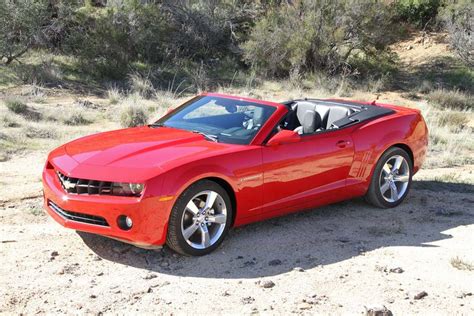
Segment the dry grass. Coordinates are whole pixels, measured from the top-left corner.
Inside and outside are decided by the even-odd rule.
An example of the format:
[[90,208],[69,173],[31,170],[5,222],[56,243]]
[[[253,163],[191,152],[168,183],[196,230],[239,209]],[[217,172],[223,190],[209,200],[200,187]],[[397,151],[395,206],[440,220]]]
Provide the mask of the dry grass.
[[20,124],[21,119],[18,119],[18,117],[9,113],[4,113],[0,114],[0,126],[8,128],[18,127],[21,126],[21,122]]
[[130,88],[131,93],[135,93],[139,94],[142,98],[148,99],[152,97],[155,91],[155,90],[150,79],[149,78],[138,73],[134,73],[129,75],[128,76],[128,81]]
[[[106,92],[106,98],[92,100],[98,107],[77,109],[73,102],[70,102],[71,96],[67,95],[58,99],[53,92],[39,85],[22,86],[18,93],[12,93],[8,100],[20,100],[21,106],[14,102],[2,102],[6,105],[0,113],[0,124],[2,128],[15,130],[26,138],[27,148],[37,146],[37,142],[43,142],[40,147],[44,148],[46,142],[54,139],[55,143],[69,140],[76,135],[84,135],[96,130],[111,129],[120,126],[127,127],[147,124],[156,120],[164,114],[168,108],[175,107],[192,97],[182,82],[177,84],[173,82],[167,90],[155,90],[149,79],[138,74],[133,74],[128,77],[131,91],[126,92],[113,85]],[[472,100],[472,96],[455,91],[449,94],[450,98],[435,106],[434,102],[413,98],[406,99],[408,95],[389,92],[381,92],[380,102],[414,106],[421,109],[428,125],[430,134],[429,153],[424,168],[452,167],[467,164],[474,164],[474,141],[472,137],[474,126],[474,112],[466,107],[466,100]],[[316,75],[312,78],[294,78],[284,81],[259,80],[255,77],[249,76],[246,84],[231,84],[219,87],[217,92],[246,96],[267,100],[282,101],[307,97],[314,98],[341,97],[362,100],[375,100],[375,94],[367,91],[379,91],[382,79],[376,80],[359,90],[355,90],[347,84],[347,78],[330,78]],[[56,136],[43,130],[47,122],[54,125]],[[46,101],[40,104],[31,103],[32,99],[42,96]],[[440,95],[447,91],[435,90],[430,95],[441,99]],[[20,145],[13,148],[25,148],[25,142],[19,141]],[[6,133],[9,137],[10,149],[13,137]],[[33,129],[28,133],[26,132],[32,125]],[[463,102],[461,106],[452,104],[460,104],[459,99]],[[87,100],[87,95],[79,97]],[[34,114],[35,121],[29,117]],[[68,132],[75,128],[75,132]],[[453,96],[457,101],[453,102]]]
[[454,132],[463,130],[463,129],[467,127],[467,126],[470,121],[469,114],[471,113],[465,112],[449,111],[445,111],[438,115],[438,126],[442,127],[447,126]]
[[464,110],[474,110],[474,96],[461,92],[457,90],[452,90],[438,89],[429,93],[427,97],[429,102],[435,106],[441,109]]
[[25,85],[21,88],[21,95],[23,96],[27,96],[31,99],[36,103],[43,103],[46,101],[47,97],[47,89],[40,84],[38,84],[35,80],[31,83],[33,84]]
[[107,91],[107,96],[109,103],[109,104],[114,105],[119,103],[122,98],[122,94],[120,90],[115,86],[111,86]]
[[472,271],[474,271],[474,264],[466,261],[458,257],[455,257],[450,260],[451,265],[455,268],[459,270]]
[[450,167],[474,163],[474,141],[472,137],[474,117],[474,113],[468,110],[460,111],[447,109],[443,111],[433,107],[430,103],[420,103],[417,105],[421,108],[428,127],[430,137],[428,158],[423,168]]
[[118,109],[120,114],[119,119],[120,125],[123,127],[133,127],[137,126],[144,125],[148,122],[149,117],[149,113],[145,103],[140,94],[136,93],[129,95],[118,104]]

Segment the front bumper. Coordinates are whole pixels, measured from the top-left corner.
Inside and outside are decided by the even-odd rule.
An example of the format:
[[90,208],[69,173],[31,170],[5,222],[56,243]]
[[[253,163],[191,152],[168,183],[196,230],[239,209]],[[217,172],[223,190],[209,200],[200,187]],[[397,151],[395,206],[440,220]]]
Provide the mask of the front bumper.
[[[144,197],[128,197],[78,194],[69,194],[63,189],[53,168],[45,168],[42,176],[44,191],[44,208],[49,215],[62,226],[76,230],[97,234],[116,239],[145,248],[155,248],[165,244],[169,214],[172,206],[169,200],[161,201],[160,197],[147,196],[145,191]],[[118,224],[118,218],[121,214],[130,217],[133,221],[133,227],[128,230],[121,229]],[[91,219],[103,218],[105,222],[89,220],[87,218]]]

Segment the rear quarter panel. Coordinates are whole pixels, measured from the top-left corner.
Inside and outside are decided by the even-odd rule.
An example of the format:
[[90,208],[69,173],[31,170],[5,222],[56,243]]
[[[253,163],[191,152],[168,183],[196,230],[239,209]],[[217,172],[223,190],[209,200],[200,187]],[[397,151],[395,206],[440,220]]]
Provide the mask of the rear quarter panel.
[[383,153],[389,148],[396,145],[405,146],[409,148],[413,157],[413,169],[415,174],[420,169],[424,161],[427,150],[428,140],[428,131],[424,120],[419,111],[400,107],[391,107],[397,111],[396,113],[385,117],[379,118],[361,126],[353,132],[354,149],[355,151],[353,164],[351,168],[347,182],[348,188],[353,191],[353,195],[364,195],[368,188],[375,166]]

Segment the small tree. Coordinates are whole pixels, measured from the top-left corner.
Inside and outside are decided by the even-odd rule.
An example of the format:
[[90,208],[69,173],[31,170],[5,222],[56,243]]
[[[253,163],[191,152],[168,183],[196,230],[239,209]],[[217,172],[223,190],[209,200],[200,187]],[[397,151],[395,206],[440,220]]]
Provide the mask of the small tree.
[[0,0],[0,59],[7,65],[16,60],[29,50],[28,49],[38,41],[41,31],[45,24],[47,16],[47,1],[43,0]]
[[444,23],[449,35],[452,46],[456,52],[469,66],[474,67],[474,7],[471,0],[462,0],[460,1],[449,1],[448,4],[441,13],[441,18]]

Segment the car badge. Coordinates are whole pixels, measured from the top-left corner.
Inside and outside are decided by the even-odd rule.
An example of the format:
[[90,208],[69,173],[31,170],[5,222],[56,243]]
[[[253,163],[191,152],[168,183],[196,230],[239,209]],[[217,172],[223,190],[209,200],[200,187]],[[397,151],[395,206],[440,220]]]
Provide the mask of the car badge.
[[76,183],[70,182],[69,180],[65,180],[63,183],[64,186],[66,190],[70,190],[75,188],[76,187]]

